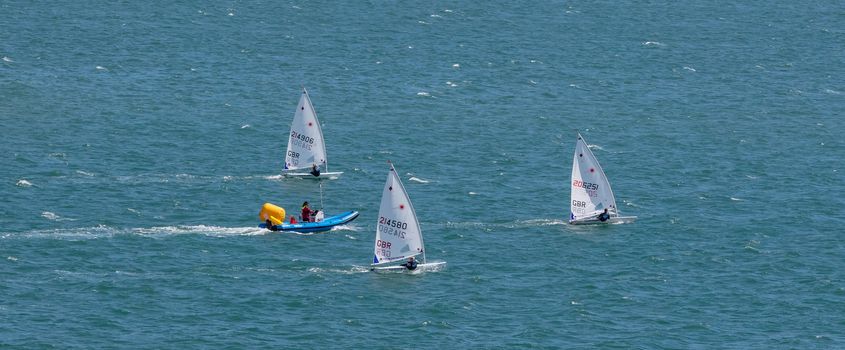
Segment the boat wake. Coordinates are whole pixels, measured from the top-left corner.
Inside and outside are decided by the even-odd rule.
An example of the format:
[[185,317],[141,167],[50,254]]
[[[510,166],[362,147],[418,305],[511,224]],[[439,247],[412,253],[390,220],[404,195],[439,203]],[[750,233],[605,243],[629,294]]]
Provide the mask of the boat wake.
[[109,238],[124,235],[133,235],[159,238],[171,236],[196,234],[214,237],[245,236],[250,236],[270,234],[271,231],[256,227],[228,227],[201,225],[186,225],[133,228],[120,228],[103,225],[92,227],[70,228],[26,231],[22,232],[0,232],[0,239],[29,239],[33,238],[40,239],[81,240]]
[[370,272],[369,267],[354,265],[351,269],[328,268],[312,267],[307,269],[308,272],[319,274],[327,273],[344,274],[353,274],[366,273]]
[[474,222],[448,222],[439,225],[435,224],[435,227],[439,226],[447,228],[458,229],[479,229],[487,231],[490,231],[498,229],[518,229],[530,227],[538,227],[553,226],[566,225],[567,221],[560,219],[554,219],[538,218],[536,219],[531,219],[517,220],[510,222],[496,223]]

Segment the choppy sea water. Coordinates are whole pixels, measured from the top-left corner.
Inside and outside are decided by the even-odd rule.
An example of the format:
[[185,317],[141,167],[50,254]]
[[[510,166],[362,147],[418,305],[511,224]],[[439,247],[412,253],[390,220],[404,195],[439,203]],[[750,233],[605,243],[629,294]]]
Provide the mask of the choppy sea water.
[[[218,3],[96,3],[39,4],[5,1],[0,8],[0,256],[0,345],[23,348],[183,347],[192,348],[513,348],[654,349],[841,348],[845,342],[845,241],[843,237],[843,128],[838,118],[845,113],[843,5],[836,3],[620,3],[616,2],[476,3],[287,2]],[[396,165],[422,222],[428,260],[448,262],[442,271],[412,275],[377,275],[369,272],[378,205],[389,159]],[[568,226],[569,176],[576,129],[584,135],[609,176],[623,213],[640,217],[636,224],[593,227]],[[322,200],[317,182],[279,178],[289,124],[302,86],[308,88],[327,138],[330,169],[346,172],[339,180],[324,181]],[[259,206],[267,200],[292,210],[305,199],[330,211],[359,210],[358,220],[324,235],[271,234],[256,227]]]

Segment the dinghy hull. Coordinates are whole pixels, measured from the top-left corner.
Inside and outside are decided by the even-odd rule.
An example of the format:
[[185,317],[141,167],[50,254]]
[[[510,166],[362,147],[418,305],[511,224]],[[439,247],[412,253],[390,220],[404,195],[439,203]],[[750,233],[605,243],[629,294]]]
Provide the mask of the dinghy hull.
[[612,217],[607,220],[603,222],[595,218],[581,220],[569,221],[569,224],[574,225],[589,225],[612,224],[626,224],[635,222],[637,218],[636,216],[628,216],[626,217]]
[[338,179],[344,172],[323,172],[318,176],[314,176],[308,172],[296,172],[290,171],[292,172],[285,172],[281,174],[285,177],[295,178],[314,179]]
[[446,262],[434,262],[430,263],[418,264],[416,269],[412,270],[408,270],[405,266],[398,265],[388,266],[382,266],[372,267],[371,271],[379,273],[404,273],[402,272],[412,273],[428,271],[433,271],[441,269],[445,266]]

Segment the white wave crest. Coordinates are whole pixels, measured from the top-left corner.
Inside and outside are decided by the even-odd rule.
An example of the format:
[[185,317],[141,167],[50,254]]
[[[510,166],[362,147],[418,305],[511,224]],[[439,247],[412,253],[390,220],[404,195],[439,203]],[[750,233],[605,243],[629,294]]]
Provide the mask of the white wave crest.
[[21,179],[17,181],[16,186],[23,187],[30,187],[34,185],[30,182],[24,179]]
[[431,182],[429,180],[425,180],[417,177],[413,177],[413,175],[408,181],[412,182],[423,183],[423,184]]
[[41,213],[41,216],[49,220],[58,221],[61,217],[51,212],[46,211]]

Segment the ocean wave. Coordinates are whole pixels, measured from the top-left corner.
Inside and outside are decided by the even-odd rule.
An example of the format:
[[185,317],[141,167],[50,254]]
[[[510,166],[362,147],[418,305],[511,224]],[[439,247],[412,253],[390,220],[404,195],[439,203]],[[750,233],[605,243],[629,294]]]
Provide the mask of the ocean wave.
[[27,180],[23,179],[21,179],[17,181],[16,186],[21,187],[29,187],[33,186],[33,184]]

